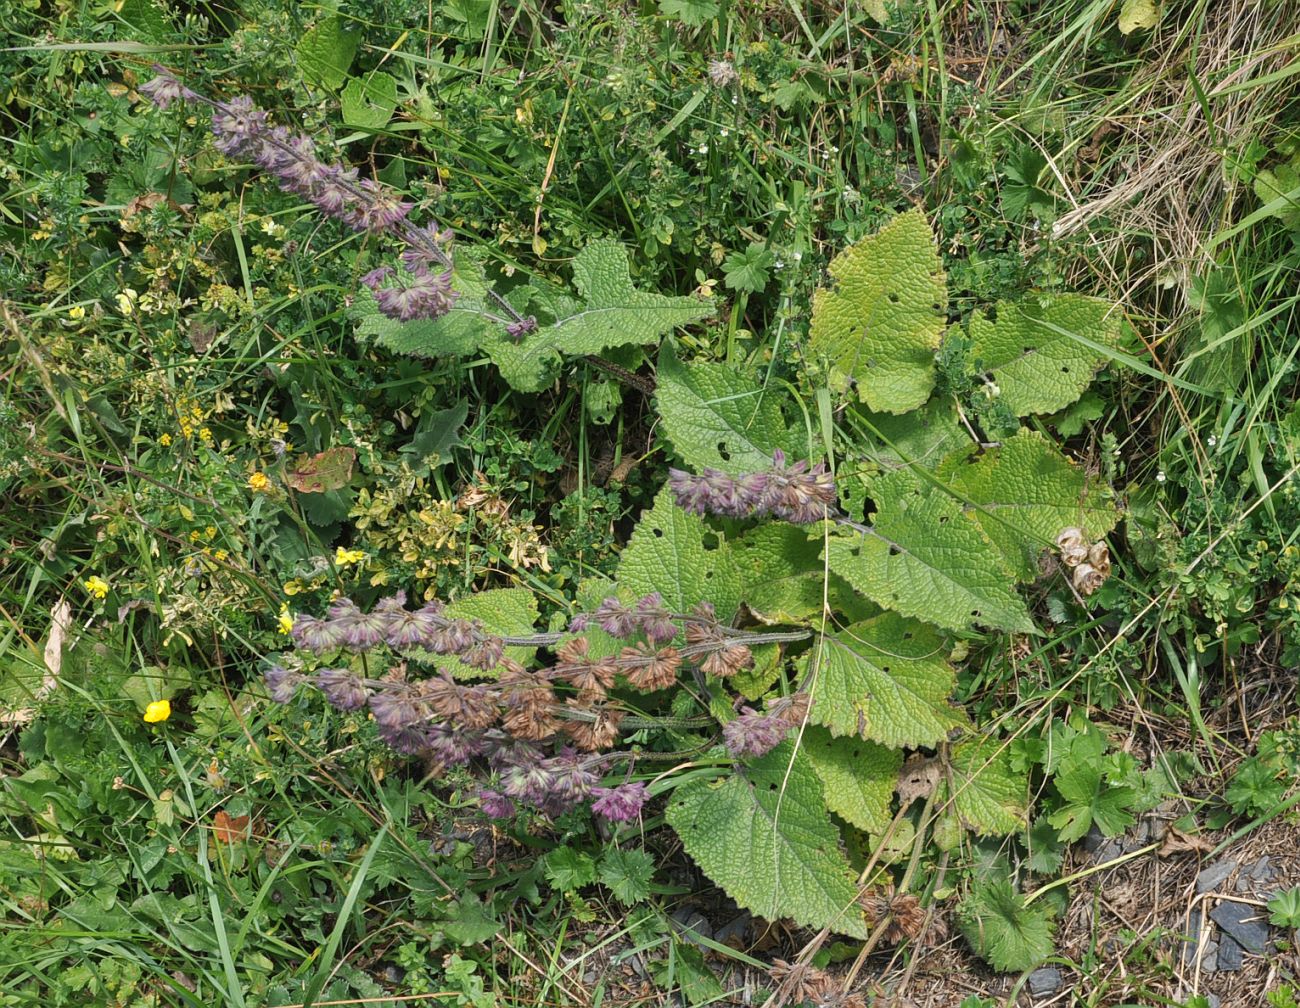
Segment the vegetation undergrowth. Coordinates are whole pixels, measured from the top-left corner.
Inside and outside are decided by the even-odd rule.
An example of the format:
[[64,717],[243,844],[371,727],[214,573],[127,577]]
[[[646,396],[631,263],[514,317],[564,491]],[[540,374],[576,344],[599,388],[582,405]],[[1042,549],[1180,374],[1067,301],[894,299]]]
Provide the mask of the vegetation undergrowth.
[[[3,698],[0,1004],[574,1003],[725,1003],[758,984],[771,1004],[884,1005],[905,994],[921,958],[960,946],[991,996],[1012,998],[1042,963],[1074,969],[1086,1004],[1200,1003],[1178,968],[1179,926],[1154,927],[1117,959],[1075,937],[1068,901],[1094,878],[1068,859],[1076,841],[1126,837],[1154,815],[1173,822],[1161,855],[1186,859],[1295,816],[1300,743],[1292,670],[1300,653],[1300,416],[1295,405],[1300,161],[1293,82],[1300,17],[1286,2],[753,4],[671,0],[620,7],[380,0],[307,7],[270,0],[223,5],[21,5],[5,53],[1,320],[7,383],[0,395],[0,694]],[[1294,932],[1294,888],[1267,903],[1275,926]]]

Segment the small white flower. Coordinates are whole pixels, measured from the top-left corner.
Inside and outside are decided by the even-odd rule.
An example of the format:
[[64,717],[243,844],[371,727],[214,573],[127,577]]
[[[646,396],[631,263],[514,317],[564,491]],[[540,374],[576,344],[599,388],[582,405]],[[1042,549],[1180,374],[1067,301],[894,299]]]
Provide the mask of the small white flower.
[[728,137],[730,134],[730,130],[724,126],[720,131],[720,136],[724,138]]
[[1159,483],[1164,483],[1167,479],[1165,472],[1162,470],[1157,472],[1156,477],[1156,481]]
[[707,154],[709,149],[708,144],[701,144],[698,148],[698,153],[703,154]]
[[1207,447],[1214,448],[1217,444],[1217,437],[1214,435],[1210,435],[1207,439]]
[[802,257],[802,252],[797,250],[792,253],[792,259],[796,262],[801,261]]

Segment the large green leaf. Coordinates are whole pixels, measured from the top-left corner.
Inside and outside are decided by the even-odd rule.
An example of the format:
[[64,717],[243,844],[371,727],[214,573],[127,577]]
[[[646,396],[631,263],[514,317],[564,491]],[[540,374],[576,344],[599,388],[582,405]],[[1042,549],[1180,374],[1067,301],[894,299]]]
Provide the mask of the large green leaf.
[[951,453],[972,443],[970,434],[960,425],[955,404],[950,397],[936,397],[919,409],[900,416],[874,413],[858,408],[857,421],[872,435],[863,447],[869,459],[886,469],[908,466],[918,466],[933,470]]
[[1022,430],[1002,444],[967,463],[965,454],[952,458],[939,473],[960,497],[979,506],[968,512],[1002,552],[1008,564],[1021,580],[1030,580],[1037,574],[1036,555],[1053,544],[1056,537],[1066,527],[1080,527],[1095,541],[1113,529],[1119,517],[1103,489],[1066,458],[1047,438],[1036,432]]
[[801,622],[819,616],[827,603],[835,610],[852,618],[864,618],[875,609],[852,589],[843,578],[826,570],[820,542],[809,538],[805,529],[783,522],[769,522],[754,527],[730,543],[742,580],[742,596],[748,609],[760,620],[767,623]]
[[653,507],[643,513],[620,558],[617,579],[621,595],[634,598],[658,591],[671,611],[684,614],[702,600],[712,603],[720,620],[727,623],[734,617],[741,600],[741,580],[735,561],[726,544],[710,550],[705,545],[705,535],[712,535],[702,518],[686,513],[674,503],[671,490],[664,486],[656,497]]
[[855,382],[859,397],[873,410],[900,414],[924,404],[934,384],[934,355],[944,330],[947,293],[943,271],[930,227],[920,209],[895,217],[876,234],[861,240],[839,254],[828,267],[835,284],[814,294],[810,336],[811,352],[830,361],[832,382],[841,388]]
[[813,699],[811,718],[840,736],[855,735],[893,747],[911,747],[936,744],[950,729],[967,724],[966,716],[948,700],[955,683],[955,671],[946,661],[943,637],[931,627],[889,611],[833,634],[820,635],[808,656],[804,683]]
[[827,545],[830,568],[881,606],[956,631],[977,624],[1017,632],[1035,632],[1024,602],[1014,591],[1014,578],[997,547],[951,496],[936,488],[922,485],[910,473],[900,470],[875,480],[872,487],[880,508],[874,517],[874,532],[832,535]]
[[782,407],[788,396],[778,387],[764,388],[732,366],[720,364],[682,364],[666,346],[660,355],[657,374],[657,405],[664,429],[680,457],[694,470],[710,467],[736,475],[770,468],[776,448],[806,457],[806,442],[802,453],[792,446],[793,439]]
[[856,883],[826,808],[821,782],[808,760],[786,741],[766,756],[714,780],[692,779],[676,788],[665,816],[703,872],[744,908],[770,920],[786,918],[811,928],[829,927],[836,932],[858,938],[866,937],[867,929],[856,900]]
[[536,391],[546,386],[563,357],[596,354],[613,347],[654,343],[675,328],[708,317],[714,310],[714,301],[693,296],[672,297],[637,290],[632,284],[626,249],[616,241],[602,240],[588,244],[573,260],[573,274],[578,298],[539,290],[534,297],[553,320],[517,341],[503,333],[488,340],[484,347],[510,384],[520,391]]
[[901,751],[856,738],[836,738],[824,728],[810,725],[806,727],[801,744],[802,750],[822,781],[826,803],[829,809],[865,832],[879,834],[886,830],[891,820],[890,808],[902,759]]
[[1073,294],[1064,294],[1013,304],[999,303],[995,322],[976,312],[969,321],[973,355],[991,374],[1000,391],[1000,402],[1018,416],[1056,412],[1079,398],[1108,358],[1101,348],[1118,346],[1121,333],[1121,316],[1110,302]]

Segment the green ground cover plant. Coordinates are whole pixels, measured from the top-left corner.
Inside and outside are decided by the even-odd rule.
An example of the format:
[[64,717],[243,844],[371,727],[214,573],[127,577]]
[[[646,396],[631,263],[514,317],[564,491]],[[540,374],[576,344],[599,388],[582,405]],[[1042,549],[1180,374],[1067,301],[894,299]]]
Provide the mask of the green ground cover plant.
[[[905,994],[923,957],[958,948],[970,976],[1007,1003],[1043,963],[1075,970],[1083,1003],[1199,1003],[1173,965],[1179,922],[1131,931],[1118,958],[1069,909],[1095,873],[1074,860],[1080,841],[1123,841],[1157,814],[1174,821],[1183,857],[1293,821],[1299,776],[1292,667],[1298,649],[1295,360],[1295,14],[1285,3],[751,5],[667,1],[619,6],[485,3],[19,4],[11,17],[0,197],[6,385],[0,393],[0,815],[0,1004],[166,1005],[726,1003],[757,986],[771,1004],[884,1005]],[[1266,904],[1278,928],[1294,928],[1293,887]]]

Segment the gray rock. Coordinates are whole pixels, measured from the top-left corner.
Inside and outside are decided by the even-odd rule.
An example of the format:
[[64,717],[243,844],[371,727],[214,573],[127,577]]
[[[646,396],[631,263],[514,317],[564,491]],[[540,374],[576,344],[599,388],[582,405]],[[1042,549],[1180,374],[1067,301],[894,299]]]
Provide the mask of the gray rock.
[[1094,853],[1106,842],[1105,836],[1096,825],[1092,825],[1082,841],[1082,845],[1087,852]]
[[1093,857],[1096,864],[1103,864],[1116,859],[1126,853],[1122,839],[1111,839],[1106,841],[1095,850]]
[[1208,993],[1205,995],[1208,1007],[1209,1008],[1220,1008],[1221,1000],[1218,995],[1212,993]]
[[1258,882],[1264,882],[1271,881],[1274,877],[1275,873],[1271,865],[1269,856],[1265,855],[1252,865],[1248,870],[1249,877]]
[[1059,990],[1063,981],[1061,970],[1054,968],[1044,967],[1035,970],[1029,974],[1027,985],[1031,996],[1042,997],[1050,995]]
[[1225,934],[1220,941],[1217,960],[1217,969],[1224,971],[1236,971],[1241,969],[1243,965],[1243,948]]
[[1215,972],[1218,968],[1219,942],[1215,941],[1208,941],[1202,951],[1200,961],[1200,969],[1204,972],[1210,973]]
[[1225,859],[1211,865],[1204,869],[1197,875],[1196,884],[1197,893],[1206,893],[1219,887],[1238,867],[1238,862],[1229,859]]
[[1203,920],[1201,911],[1198,907],[1190,913],[1188,936],[1187,940],[1183,944],[1181,956],[1184,968],[1192,968],[1195,964],[1195,958]]
[[712,939],[713,935],[713,930],[706,917],[694,908],[683,907],[674,910],[670,916],[672,920],[682,928],[682,937],[691,943],[699,944],[699,938]]
[[1219,926],[1223,932],[1244,948],[1254,954],[1260,954],[1264,952],[1269,936],[1269,926],[1263,911],[1257,908],[1240,903],[1223,901],[1211,911],[1210,916]]

